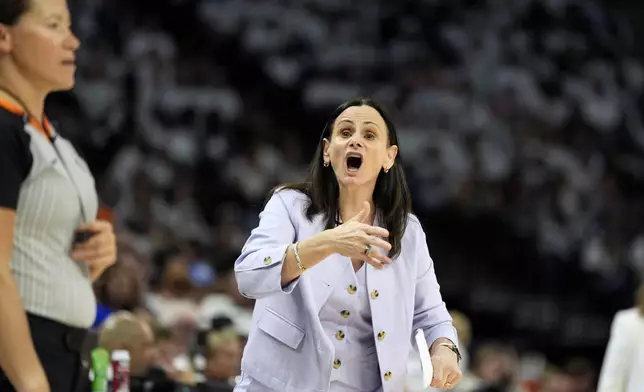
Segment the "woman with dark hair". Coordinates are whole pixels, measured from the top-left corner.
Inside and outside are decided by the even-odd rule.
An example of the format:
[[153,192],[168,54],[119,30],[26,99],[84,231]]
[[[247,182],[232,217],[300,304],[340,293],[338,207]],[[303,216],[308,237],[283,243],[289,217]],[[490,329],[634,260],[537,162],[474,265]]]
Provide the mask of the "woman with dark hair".
[[71,89],[74,85],[75,57],[79,42],[70,29],[70,15],[66,0],[2,0],[0,4],[0,391],[40,392],[57,391],[73,391],[87,382],[88,370],[82,366],[83,344],[96,313],[96,302],[91,283],[116,259],[116,242],[112,227],[108,222],[97,220],[98,202],[94,180],[87,166],[70,143],[56,133],[44,114],[45,98],[51,92]]
[[241,294],[256,300],[252,325],[242,362],[242,374],[235,391],[268,391],[291,392],[316,391],[373,391],[396,392],[404,390],[408,353],[416,331],[421,330],[428,345],[434,370],[433,387],[452,389],[461,378],[456,332],[441,296],[421,224],[411,212],[411,201],[402,166],[395,127],[381,108],[369,99],[354,99],[338,107],[325,127],[311,165],[308,182],[278,187],[271,195],[260,216],[259,225],[252,232],[235,264],[235,272]]

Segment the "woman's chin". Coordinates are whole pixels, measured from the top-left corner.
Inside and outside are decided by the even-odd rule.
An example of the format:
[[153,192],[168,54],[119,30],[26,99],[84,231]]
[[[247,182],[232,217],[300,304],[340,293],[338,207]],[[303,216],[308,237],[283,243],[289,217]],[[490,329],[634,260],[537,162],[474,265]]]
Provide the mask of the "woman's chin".
[[358,174],[350,173],[345,173],[339,180],[340,185],[350,187],[357,186],[361,186],[366,184],[370,182],[367,178]]

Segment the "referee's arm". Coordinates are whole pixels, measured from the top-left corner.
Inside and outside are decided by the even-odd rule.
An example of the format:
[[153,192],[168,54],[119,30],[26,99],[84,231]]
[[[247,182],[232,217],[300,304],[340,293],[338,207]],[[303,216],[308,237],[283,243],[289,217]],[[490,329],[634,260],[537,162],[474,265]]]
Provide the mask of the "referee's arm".
[[29,329],[26,316],[18,290],[11,273],[10,266],[13,244],[14,226],[16,218],[16,211],[21,184],[29,173],[32,163],[28,145],[22,139],[20,133],[14,129],[0,129],[0,366],[18,392],[49,391],[47,379],[34,348]]

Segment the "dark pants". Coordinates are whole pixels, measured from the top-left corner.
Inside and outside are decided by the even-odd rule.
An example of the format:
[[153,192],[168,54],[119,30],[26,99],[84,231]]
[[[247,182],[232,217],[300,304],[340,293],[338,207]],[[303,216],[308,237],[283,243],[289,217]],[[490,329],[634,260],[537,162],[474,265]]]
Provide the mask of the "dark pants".
[[[88,376],[89,368],[89,349],[85,348],[87,333],[86,329],[73,328],[51,320],[28,314],[28,321],[36,352],[47,376],[51,392],[86,392],[89,388]],[[15,391],[5,375],[0,368],[0,391]]]

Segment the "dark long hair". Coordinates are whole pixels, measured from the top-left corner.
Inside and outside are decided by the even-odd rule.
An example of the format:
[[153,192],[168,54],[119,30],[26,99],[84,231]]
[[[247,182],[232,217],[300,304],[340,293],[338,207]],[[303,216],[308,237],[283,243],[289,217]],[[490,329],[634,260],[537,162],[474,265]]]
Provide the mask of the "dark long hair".
[[24,13],[28,11],[29,7],[29,0],[2,0],[0,3],[0,24],[11,26],[17,23],[20,18]]
[[636,292],[635,299],[636,306],[641,316],[644,317],[644,281],[638,288]]
[[[306,210],[306,215],[310,222],[317,214],[324,214],[326,221],[325,229],[331,229],[337,225],[337,216],[339,208],[339,190],[338,181],[332,168],[323,166],[323,158],[324,138],[331,140],[333,130],[337,117],[349,107],[358,106],[369,106],[375,109],[382,117],[387,127],[389,145],[398,145],[398,141],[396,129],[390,118],[378,104],[368,98],[356,98],[343,103],[334,110],[325,126],[313,159],[310,165],[308,177],[306,182],[281,185],[271,191],[269,197],[278,189],[291,189],[299,191],[308,196],[310,200]],[[399,150],[393,165],[388,173],[380,172],[377,179],[373,197],[380,222],[390,232],[389,241],[392,247],[389,253],[392,259],[400,254],[402,239],[411,209],[411,197],[403,169],[401,155]]]

